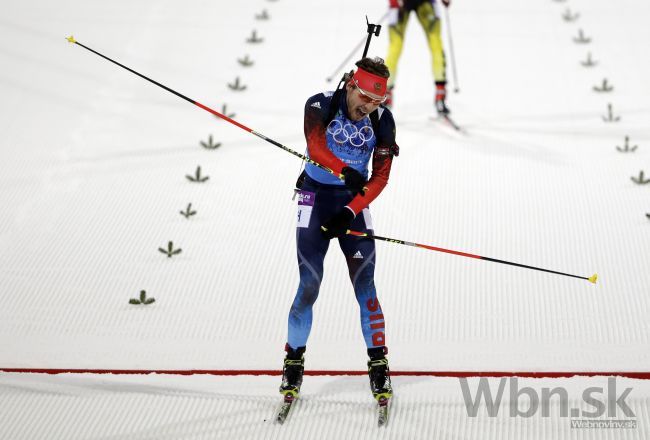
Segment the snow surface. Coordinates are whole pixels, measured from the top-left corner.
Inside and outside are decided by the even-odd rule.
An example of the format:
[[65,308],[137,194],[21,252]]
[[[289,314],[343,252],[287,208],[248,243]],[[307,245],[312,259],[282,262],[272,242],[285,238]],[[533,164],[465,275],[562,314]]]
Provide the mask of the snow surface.
[[[72,33],[80,42],[220,112],[224,103],[240,122],[302,153],[302,115],[305,98],[334,86],[324,80],[364,35],[366,13],[372,21],[384,15],[386,2],[376,0],[219,2],[32,0],[4,4],[0,20],[0,368],[179,369],[280,369],[288,314],[297,284],[293,188],[300,160],[64,40]],[[391,369],[403,371],[650,371],[650,257],[650,185],[635,185],[629,177],[650,173],[650,62],[647,57],[649,3],[629,0],[489,2],[456,1],[450,9],[460,93],[450,93],[449,105],[467,136],[431,121],[433,89],[426,44],[414,16],[409,26],[397,82],[395,111],[401,155],[394,162],[389,185],[371,207],[376,234],[587,276],[599,273],[597,283],[379,242],[376,282],[387,322]],[[277,401],[278,378],[39,376],[0,374],[0,438],[276,438],[290,432],[305,438],[328,438],[348,426],[340,438],[372,438],[372,404],[364,377],[307,377],[304,398],[284,432],[261,423]],[[396,378],[395,419],[383,438],[648,438],[648,387],[633,380],[639,428],[625,432],[571,430],[567,419],[485,418],[478,422],[466,416],[457,379]],[[364,370],[365,352],[358,322],[358,310],[340,253],[331,246],[307,355],[307,369]],[[157,300],[152,306],[128,305],[142,289]],[[453,407],[454,427],[438,425],[445,404]],[[157,251],[170,241],[184,251],[171,259]],[[199,166],[210,179],[201,185],[185,180]],[[386,55],[386,32],[371,47],[371,55]],[[607,95],[592,91],[605,77],[616,88]],[[222,146],[213,152],[199,146],[211,133]],[[238,94],[226,86],[238,76],[248,89]],[[577,390],[603,379],[567,379]],[[618,153],[626,135],[638,149],[633,153]],[[573,43],[579,29],[594,40],[586,46]],[[246,70],[235,61],[248,53],[256,64]],[[189,202],[198,213],[189,220],[178,214]],[[567,8],[581,15],[574,24],[560,18]],[[245,43],[254,28],[265,41],[260,45]],[[621,121],[604,123],[608,102]],[[589,69],[580,65],[590,51],[598,64]],[[253,18],[267,8],[270,21]]]

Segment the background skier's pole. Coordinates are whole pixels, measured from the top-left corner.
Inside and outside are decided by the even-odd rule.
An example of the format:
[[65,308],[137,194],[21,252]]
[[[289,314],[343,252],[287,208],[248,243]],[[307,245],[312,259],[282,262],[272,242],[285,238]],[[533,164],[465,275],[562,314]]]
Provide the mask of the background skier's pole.
[[459,92],[459,87],[458,83],[454,52],[452,35],[450,22],[448,10],[448,7],[445,7],[445,13],[446,25],[448,36],[449,45],[451,62],[452,62],[452,73],[454,81],[454,92],[457,93]]
[[[364,41],[369,41],[369,36],[361,39],[359,42],[348,55],[332,73],[329,77],[325,78],[327,82],[331,82],[332,80],[337,74],[349,61],[364,43]],[[388,16],[388,10],[380,19],[377,25],[372,25],[380,28],[379,24],[383,22]],[[364,53],[364,58],[367,52],[367,44]]]

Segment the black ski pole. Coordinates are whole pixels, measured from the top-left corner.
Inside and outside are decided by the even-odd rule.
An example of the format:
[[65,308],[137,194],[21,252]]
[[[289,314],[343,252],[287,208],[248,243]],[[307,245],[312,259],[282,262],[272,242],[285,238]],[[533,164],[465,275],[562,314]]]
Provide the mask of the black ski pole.
[[[359,42],[337,68],[333,71],[331,75],[326,78],[326,82],[331,82],[338,72],[343,68],[366,41],[369,43],[370,35],[367,37],[363,37]],[[379,24],[383,22],[388,16],[389,12],[387,11],[380,19],[377,25],[371,25],[381,28]],[[364,51],[364,58],[367,53],[368,45],[366,45],[366,49]],[[367,25],[370,26],[370,24]]]
[[70,42],[77,45],[105,59],[142,78],[205,110],[222,119],[282,149],[296,156],[309,163],[318,167],[342,180],[346,179],[343,174],[338,174],[329,168],[309,158],[302,154],[287,147],[272,139],[265,136],[217,111],[210,108],[172,89],[154,80],[149,78],[122,64],[76,41],[73,36],[65,38]]
[[[403,245],[417,247],[434,251],[446,253],[471,258],[494,262],[529,269],[566,276],[587,280],[592,283],[595,284],[597,280],[597,274],[595,274],[590,277],[585,277],[542,268],[507,261],[458,251],[411,242],[378,236],[356,231],[348,230],[346,233],[350,235],[369,238],[376,240],[385,241]],[[328,230],[325,227],[320,227],[324,230]]]

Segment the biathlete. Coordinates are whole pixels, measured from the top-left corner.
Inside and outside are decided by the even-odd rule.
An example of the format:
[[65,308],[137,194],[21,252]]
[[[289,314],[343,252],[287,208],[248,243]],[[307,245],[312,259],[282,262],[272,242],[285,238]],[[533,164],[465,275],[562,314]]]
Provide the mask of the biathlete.
[[[361,327],[369,357],[368,368],[371,389],[376,399],[391,398],[392,390],[388,367],[384,316],[378,299],[374,282],[375,260],[375,240],[347,235],[348,229],[373,234],[369,205],[382,191],[388,182],[393,158],[399,151],[395,139],[396,130],[392,113],[381,104],[386,100],[389,71],[381,58],[364,58],[356,63],[357,69],[346,81],[345,87],[333,92],[320,93],[308,99],[305,106],[304,125],[308,157],[333,171],[334,175],[308,163],[298,182],[297,253],[300,281],[288,318],[288,334],[280,393],[297,397],[302,383],[304,367],[304,355],[312,324],[312,308],[318,296],[323,274],[323,262],[331,240],[336,237],[346,259],[350,277],[360,309]],[[337,175],[345,175],[345,181],[338,179]],[[369,166],[372,161],[372,173],[369,178]]]

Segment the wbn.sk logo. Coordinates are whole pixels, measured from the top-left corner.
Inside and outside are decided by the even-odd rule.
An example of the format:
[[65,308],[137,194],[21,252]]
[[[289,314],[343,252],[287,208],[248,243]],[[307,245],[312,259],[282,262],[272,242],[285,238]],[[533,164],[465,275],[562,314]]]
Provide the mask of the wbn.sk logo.
[[[616,389],[616,379],[612,376],[608,380],[606,392],[602,387],[588,387],[582,393],[582,400],[590,407],[589,409],[573,408],[569,409],[569,397],[566,387],[557,387],[550,389],[545,387],[541,388],[541,398],[537,391],[530,387],[519,388],[518,378],[514,377],[509,379],[501,378],[495,398],[490,388],[488,378],[481,378],[475,395],[473,397],[466,377],[459,379],[468,417],[476,417],[483,400],[485,404],[486,411],[489,417],[496,417],[500,409],[506,383],[509,382],[509,417],[531,417],[536,414],[541,406],[542,417],[550,417],[551,398],[555,398],[560,404],[560,417],[572,417],[597,418],[607,413],[607,417],[614,417],[624,415],[628,417],[637,417],[625,401],[632,389],[627,387],[619,396]],[[520,397],[524,408],[520,408]],[[528,403],[522,396],[528,396]],[[617,412],[617,407],[622,413]]]

